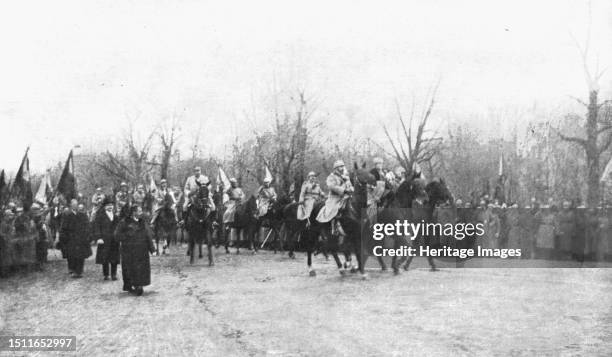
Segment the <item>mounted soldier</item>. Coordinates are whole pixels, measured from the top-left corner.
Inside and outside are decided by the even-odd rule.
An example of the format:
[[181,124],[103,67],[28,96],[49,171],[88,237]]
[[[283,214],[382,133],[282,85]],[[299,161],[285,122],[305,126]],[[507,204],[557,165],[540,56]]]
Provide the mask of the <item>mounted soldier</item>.
[[136,191],[133,193],[132,198],[132,203],[139,206],[145,210],[145,206],[146,194],[145,189],[143,184],[138,184],[137,187]]
[[[237,206],[242,202],[245,196],[243,190],[239,187],[236,179],[233,176],[230,180],[230,187],[228,191],[229,200],[226,204],[226,210],[223,217],[223,223],[231,226],[232,222],[233,224],[236,211]],[[232,227],[230,231],[230,241],[236,241],[236,230]]]
[[[186,212],[189,205],[191,196],[196,193],[201,185],[209,186],[209,192],[213,192],[210,188],[210,181],[207,176],[202,174],[201,169],[198,165],[194,169],[194,174],[187,179],[183,190],[184,195],[183,212]],[[211,196],[212,199],[212,193]]]
[[329,194],[324,206],[321,210],[316,218],[318,222],[323,223],[332,222],[332,234],[334,235],[338,234],[343,235],[343,230],[337,223],[336,218],[345,207],[350,195],[355,191],[347,176],[345,166],[343,160],[337,160],[334,164],[332,173],[326,178],[326,184],[329,190]]
[[[325,195],[316,179],[316,174],[313,170],[307,174],[307,179],[302,185],[299,198],[299,205],[297,208],[297,220],[308,220],[310,216],[314,206],[315,202],[320,199],[325,197]],[[307,222],[308,226],[311,222]]]
[[151,222],[152,226],[155,222],[155,221],[168,198],[172,203],[171,207],[174,213],[175,218],[178,223],[178,217],[176,211],[176,204],[177,202],[173,192],[168,186],[166,178],[160,181],[160,188],[156,189],[153,193],[154,198],[153,209],[153,216]]
[[102,203],[105,197],[101,187],[98,187],[93,195],[91,200],[92,206],[91,214],[90,218],[92,222],[93,220],[94,222],[97,211],[102,207]]
[[263,185],[259,187],[257,193],[257,197],[258,217],[260,218],[266,215],[268,211],[270,204],[277,200],[277,195],[274,188],[271,185],[272,177],[268,175],[268,171],[265,178],[264,177]]
[[116,193],[115,197],[116,213],[121,217],[127,215],[127,210],[131,203],[130,196],[128,190],[128,186],[126,182],[122,182],[120,185],[120,190]]

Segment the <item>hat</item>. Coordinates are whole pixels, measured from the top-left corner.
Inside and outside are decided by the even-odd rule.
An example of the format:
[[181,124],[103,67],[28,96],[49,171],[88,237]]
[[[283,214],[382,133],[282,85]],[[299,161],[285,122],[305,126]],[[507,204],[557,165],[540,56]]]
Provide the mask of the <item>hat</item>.
[[234,183],[238,183],[237,182],[236,178],[232,177],[229,181]]
[[379,157],[377,157],[373,159],[374,164],[383,164],[383,159]]
[[127,187],[128,186],[126,182],[121,182],[120,186],[122,187],[125,186]]
[[165,183],[167,183],[167,180],[165,179],[161,179],[160,184]]
[[334,169],[345,166],[344,162],[342,160],[338,160],[334,162],[333,169]]
[[31,207],[31,209],[35,210],[35,209],[37,210],[41,208],[39,204],[37,203],[33,203]]
[[210,181],[208,177],[204,175],[202,175],[197,181],[201,184],[205,185],[209,185],[210,183]]
[[308,177],[316,177],[316,173],[314,171],[310,171],[307,176]]
[[111,197],[105,197],[103,201],[102,202],[102,206],[113,205],[114,203]]
[[265,183],[271,183],[272,179],[270,177],[266,177],[263,181]]

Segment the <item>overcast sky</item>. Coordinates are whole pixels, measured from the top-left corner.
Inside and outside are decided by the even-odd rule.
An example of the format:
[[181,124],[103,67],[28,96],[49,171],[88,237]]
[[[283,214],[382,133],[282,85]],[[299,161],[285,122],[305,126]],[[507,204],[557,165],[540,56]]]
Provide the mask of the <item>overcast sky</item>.
[[[332,131],[354,126],[377,138],[383,133],[379,121],[389,122],[395,97],[408,112],[413,95],[421,100],[431,84],[441,77],[435,120],[444,123],[470,120],[487,132],[502,133],[535,113],[557,113],[572,105],[570,95],[584,97],[586,91],[580,57],[571,33],[584,45],[589,21],[587,1],[487,1],[246,1],[143,1],[9,1],[0,4],[0,167],[15,172],[26,145],[31,145],[31,167],[36,172],[64,158],[73,145],[102,149],[119,136],[131,118],[144,131],[176,112],[184,120],[183,142],[191,140],[191,134],[202,122],[204,151],[222,156],[224,144],[256,127],[264,129],[273,89],[304,88],[321,102],[317,113]],[[591,66],[598,57],[601,68],[612,63],[612,1],[592,1]],[[602,92],[610,94],[612,68],[602,82]],[[249,124],[247,115],[257,121]]]

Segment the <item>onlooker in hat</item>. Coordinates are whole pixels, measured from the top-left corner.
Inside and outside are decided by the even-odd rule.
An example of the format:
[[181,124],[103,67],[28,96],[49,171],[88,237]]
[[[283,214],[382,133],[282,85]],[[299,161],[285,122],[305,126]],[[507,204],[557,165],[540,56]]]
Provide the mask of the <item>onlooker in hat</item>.
[[115,239],[114,233],[119,219],[114,213],[114,204],[110,198],[106,198],[102,203],[102,209],[93,222],[92,227],[92,238],[96,241],[97,245],[96,257],[95,262],[102,265],[102,269],[104,280],[109,280],[109,274],[112,280],[117,280],[117,266],[120,260],[119,245],[119,241]]

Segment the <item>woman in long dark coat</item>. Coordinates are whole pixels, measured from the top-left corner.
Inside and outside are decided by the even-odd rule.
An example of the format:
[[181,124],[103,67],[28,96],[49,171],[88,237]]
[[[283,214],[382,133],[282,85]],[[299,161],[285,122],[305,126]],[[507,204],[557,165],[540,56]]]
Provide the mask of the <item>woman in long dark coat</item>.
[[119,241],[115,239],[114,233],[120,218],[114,214],[114,204],[111,198],[105,198],[102,204],[102,208],[96,215],[92,225],[92,238],[97,241],[96,264],[101,264],[103,269],[104,280],[108,280],[110,275],[113,280],[117,280],[117,266],[120,261]]
[[142,216],[143,212],[142,207],[135,205],[130,208],[130,214],[118,224],[115,234],[116,238],[120,241],[120,247],[122,266],[122,273],[124,281],[123,291],[133,292],[139,296],[143,294],[143,286],[150,285],[151,281],[150,259],[149,253],[155,253],[155,248],[150,229]]

